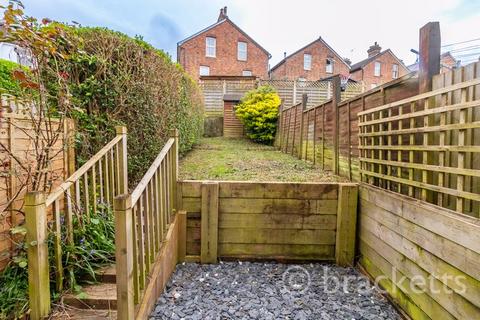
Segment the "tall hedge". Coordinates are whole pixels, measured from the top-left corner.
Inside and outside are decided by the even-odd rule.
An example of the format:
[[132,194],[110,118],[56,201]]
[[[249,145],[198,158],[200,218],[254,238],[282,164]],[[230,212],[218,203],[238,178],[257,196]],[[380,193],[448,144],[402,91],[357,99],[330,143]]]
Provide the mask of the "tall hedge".
[[6,93],[15,96],[20,96],[22,91],[18,81],[13,78],[13,72],[17,69],[22,68],[17,63],[2,59],[0,59],[0,93]]
[[115,125],[124,124],[128,129],[129,176],[131,184],[139,180],[146,171],[168,138],[170,128],[178,128],[180,132],[180,153],[189,150],[202,133],[203,125],[203,102],[197,85],[178,65],[172,62],[169,56],[160,50],[156,49],[141,39],[129,37],[121,33],[102,28],[82,28],[66,27],[67,32],[75,33],[75,38],[80,39],[81,52],[67,62],[64,68],[69,81],[73,104],[77,107],[72,116],[76,119],[78,132],[77,141],[77,155],[81,163],[89,158],[113,137]]

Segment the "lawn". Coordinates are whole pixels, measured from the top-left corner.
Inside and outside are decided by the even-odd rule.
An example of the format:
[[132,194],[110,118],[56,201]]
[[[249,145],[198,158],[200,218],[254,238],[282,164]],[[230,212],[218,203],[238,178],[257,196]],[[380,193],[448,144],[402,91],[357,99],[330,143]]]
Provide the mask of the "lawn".
[[281,181],[304,182],[330,182],[347,181],[342,178],[326,172],[310,163],[298,159],[290,155],[282,153],[271,146],[267,146],[255,143],[245,139],[236,139],[218,137],[214,138],[202,138],[197,146],[180,160],[180,179],[203,180],[227,180],[250,181]]

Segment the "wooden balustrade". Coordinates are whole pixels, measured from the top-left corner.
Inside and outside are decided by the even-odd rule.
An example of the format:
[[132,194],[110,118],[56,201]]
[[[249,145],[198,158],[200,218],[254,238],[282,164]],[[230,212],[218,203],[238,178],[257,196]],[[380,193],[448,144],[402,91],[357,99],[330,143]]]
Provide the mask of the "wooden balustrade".
[[131,193],[118,196],[115,200],[114,205],[116,224],[116,256],[117,278],[117,310],[119,319],[133,319],[135,307],[142,299],[142,295],[147,286],[157,257],[164,241],[176,207],[176,187],[178,176],[178,131],[174,130],[171,137],[167,142],[142,179]]
[[99,205],[113,207],[113,200],[117,195],[126,193],[128,189],[127,170],[127,132],[125,127],[116,127],[117,136],[112,140],[45,198],[37,193],[27,193],[25,216],[27,228],[27,240],[35,241],[32,249],[28,250],[29,268],[29,296],[32,319],[40,319],[48,315],[50,304],[50,298],[49,281],[43,281],[37,277],[46,273],[48,278],[49,270],[46,239],[47,217],[50,211],[54,229],[54,244],[57,293],[63,291],[64,272],[62,262],[62,223],[65,227],[67,243],[72,244],[74,240],[73,219],[75,215],[81,224],[89,222],[91,212],[99,211]]
[[480,132],[480,102],[479,97],[480,79],[476,78],[368,110],[359,113],[360,143],[360,156],[362,181],[448,208],[480,218],[480,165],[471,159],[477,159],[480,154],[479,136]]

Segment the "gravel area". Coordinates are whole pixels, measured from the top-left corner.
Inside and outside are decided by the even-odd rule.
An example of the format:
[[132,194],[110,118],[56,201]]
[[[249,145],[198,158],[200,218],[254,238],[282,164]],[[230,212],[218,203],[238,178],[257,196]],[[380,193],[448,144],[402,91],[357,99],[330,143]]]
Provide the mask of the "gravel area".
[[351,319],[402,319],[388,300],[381,295],[378,289],[372,287],[366,278],[353,268],[343,268],[332,265],[318,264],[293,265],[273,263],[222,262],[215,265],[204,265],[189,263],[178,265],[167,286],[164,293],[159,299],[150,319],[320,319],[324,320]]

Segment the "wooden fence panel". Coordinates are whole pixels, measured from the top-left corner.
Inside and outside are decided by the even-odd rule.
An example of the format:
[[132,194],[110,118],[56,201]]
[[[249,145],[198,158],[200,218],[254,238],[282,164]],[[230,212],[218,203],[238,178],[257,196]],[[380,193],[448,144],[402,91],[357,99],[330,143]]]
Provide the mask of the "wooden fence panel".
[[[2,174],[0,180],[0,272],[9,261],[15,246],[9,229],[20,224],[24,218],[22,214],[14,210],[19,210],[23,207],[24,197],[26,193],[29,177],[28,170],[35,167],[36,156],[33,121],[31,117],[17,113],[2,113],[0,119],[0,162]],[[69,144],[69,139],[74,133],[74,129],[69,119],[67,119],[61,135],[51,151],[59,153],[48,164],[49,174],[52,180],[51,189],[56,188],[73,171],[69,171],[74,161],[73,145]],[[52,125],[59,124],[55,119]],[[10,199],[16,199],[11,203],[9,204]]]
[[[367,110],[359,113],[359,125],[362,130],[360,137],[362,153],[361,157],[363,181],[448,208],[480,218],[480,190],[476,182],[480,176],[479,165],[473,161],[480,151],[479,140],[474,137],[479,132],[480,124],[476,121],[480,108],[479,97],[477,93],[480,82],[479,63],[455,70],[450,74],[438,76],[434,79],[434,85],[441,88],[426,93]],[[448,79],[452,79],[453,85],[444,86]]]
[[[359,161],[360,152],[358,148],[359,137],[358,116],[359,112],[416,95],[418,91],[418,79],[415,73],[412,73],[361,94],[351,95],[356,91],[340,92],[341,100],[335,107],[331,99],[316,105],[311,106],[310,95],[307,101],[307,105],[303,113],[304,124],[303,128],[301,152],[300,153],[299,139],[293,139],[292,122],[295,122],[292,109],[289,105],[284,104],[279,116],[280,130],[275,145],[284,152],[296,155],[300,158],[310,161],[326,170],[336,171],[335,164],[338,163],[338,175],[360,182]],[[338,108],[338,123],[336,118],[335,108]],[[295,108],[298,112],[298,103]]]
[[386,290],[389,294],[412,319],[478,319],[480,315],[480,225],[476,219],[436,206],[382,189],[364,184],[360,185],[359,217],[359,243],[360,265],[371,277],[379,280],[379,285]]

